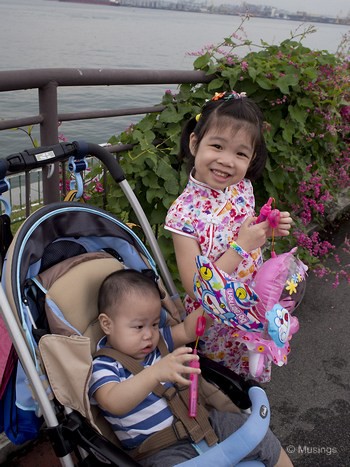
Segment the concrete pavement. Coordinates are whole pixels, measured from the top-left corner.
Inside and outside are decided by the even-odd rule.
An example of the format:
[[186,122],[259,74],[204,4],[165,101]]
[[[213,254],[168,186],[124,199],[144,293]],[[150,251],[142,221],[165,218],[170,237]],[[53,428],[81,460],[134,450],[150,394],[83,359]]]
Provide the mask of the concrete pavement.
[[[337,288],[332,287],[332,280],[319,279],[310,274],[307,280],[307,288],[303,301],[295,313],[300,323],[300,329],[291,342],[292,349],[287,365],[280,368],[274,366],[271,382],[263,386],[268,394],[271,407],[271,427],[290,456],[296,467],[350,467],[350,285],[344,282]],[[350,263],[350,255],[343,250],[345,236],[350,237],[350,221],[349,215],[333,238],[338,252],[343,264]],[[333,263],[334,268],[339,267]]]

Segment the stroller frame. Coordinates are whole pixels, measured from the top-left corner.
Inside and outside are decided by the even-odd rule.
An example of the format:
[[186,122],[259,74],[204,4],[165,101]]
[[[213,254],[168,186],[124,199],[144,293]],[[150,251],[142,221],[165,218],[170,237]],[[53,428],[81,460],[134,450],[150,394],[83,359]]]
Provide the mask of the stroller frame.
[[[29,380],[36,401],[43,415],[54,450],[63,467],[71,467],[75,466],[71,453],[77,445],[82,458],[80,465],[89,465],[90,455],[95,455],[93,465],[98,465],[98,458],[102,465],[131,466],[138,465],[129,456],[93,430],[77,412],[65,407],[66,417],[65,422],[59,422],[53,406],[47,395],[37,370],[32,353],[20,324],[15,316],[2,286],[0,286],[0,304],[3,318],[20,361]],[[237,406],[245,409],[251,407],[252,413],[246,423],[229,438],[204,454],[206,460],[201,456],[181,464],[187,466],[216,464],[224,466],[235,465],[261,441],[269,425],[270,411],[266,393],[257,385],[243,381],[231,371],[212,361],[202,358],[201,364],[203,377],[220,386],[222,390],[232,398]],[[88,155],[92,155],[98,158],[109,171],[114,181],[120,185],[136,215],[148,242],[160,274],[171,297],[176,300],[179,296],[151,227],[139,202],[127,181],[117,160],[104,148],[98,145],[82,142],[72,142],[27,150],[10,156],[0,162],[0,175],[3,179],[7,173],[16,173],[58,162],[64,161],[73,155],[78,161]],[[232,446],[233,440],[244,441],[246,448],[243,453],[233,453]],[[261,427],[261,432],[253,435],[252,428],[257,422]],[[15,272],[11,279],[16,281],[16,286],[19,287],[18,278]],[[42,159],[40,154],[51,154],[50,158]],[[58,203],[69,207],[78,203]],[[261,465],[261,463],[251,462],[250,465]],[[19,303],[14,303],[17,310]],[[221,463],[217,461],[221,456]],[[16,296],[15,302],[19,300]]]

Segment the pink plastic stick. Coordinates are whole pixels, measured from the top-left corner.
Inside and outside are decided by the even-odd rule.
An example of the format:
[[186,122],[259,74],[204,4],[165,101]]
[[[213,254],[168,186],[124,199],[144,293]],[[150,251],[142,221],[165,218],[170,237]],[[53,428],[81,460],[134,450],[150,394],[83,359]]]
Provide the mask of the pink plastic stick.
[[[191,382],[189,390],[189,416],[192,417],[196,417],[197,415],[197,410],[198,388],[198,374],[192,374],[194,373],[190,374],[190,380]],[[198,360],[192,360],[189,365],[190,367],[195,368],[200,368],[200,365]],[[197,349],[193,349],[193,354],[197,355]]]

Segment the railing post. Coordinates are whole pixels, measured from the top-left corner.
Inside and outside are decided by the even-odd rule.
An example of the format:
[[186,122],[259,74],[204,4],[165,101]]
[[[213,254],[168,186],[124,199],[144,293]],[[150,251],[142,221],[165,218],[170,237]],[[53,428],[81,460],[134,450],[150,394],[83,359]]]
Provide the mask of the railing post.
[[[40,141],[42,146],[52,145],[58,143],[58,115],[57,92],[57,83],[51,80],[49,83],[39,89],[39,111],[43,118],[43,122],[40,125]],[[45,205],[54,202],[59,201],[59,164],[55,163],[54,166],[54,170],[50,169],[50,166],[43,168],[42,178],[43,188],[43,200]]]

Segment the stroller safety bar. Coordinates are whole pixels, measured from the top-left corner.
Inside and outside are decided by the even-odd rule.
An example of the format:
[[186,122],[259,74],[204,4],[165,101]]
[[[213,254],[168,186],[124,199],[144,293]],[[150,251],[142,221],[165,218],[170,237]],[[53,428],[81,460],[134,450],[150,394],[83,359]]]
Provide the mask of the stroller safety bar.
[[270,420],[270,409],[268,400],[265,391],[259,387],[255,386],[250,388],[248,392],[252,405],[252,413],[242,427],[225,440],[211,448],[201,455],[183,463],[176,465],[179,467],[201,467],[205,466],[226,467],[229,465],[248,466],[262,466],[261,462],[257,461],[244,461],[240,464],[239,460],[247,456],[261,441],[265,435],[269,426]]

